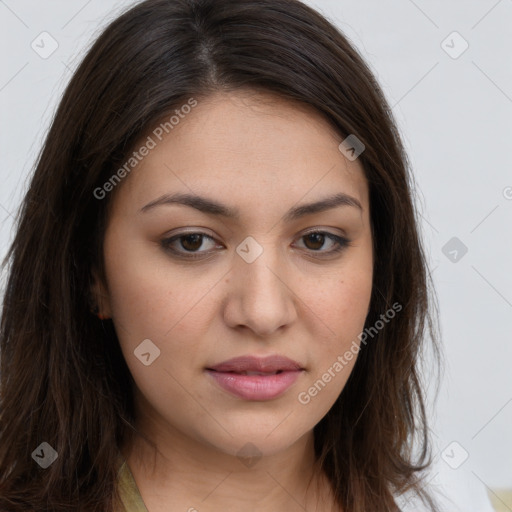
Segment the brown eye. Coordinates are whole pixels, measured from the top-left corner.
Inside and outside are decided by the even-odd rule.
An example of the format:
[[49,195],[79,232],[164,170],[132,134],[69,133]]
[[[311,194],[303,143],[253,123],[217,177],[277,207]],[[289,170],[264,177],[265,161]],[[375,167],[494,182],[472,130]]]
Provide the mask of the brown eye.
[[199,234],[190,234],[192,235],[181,236],[181,246],[188,251],[194,251],[198,250],[201,246],[203,241],[203,235]]
[[[211,249],[216,246],[214,238],[204,233],[198,232],[193,233],[185,233],[179,234],[160,241],[161,245],[165,251],[177,256],[177,257],[192,258],[202,257],[210,254],[214,251],[207,249]],[[208,241],[210,244],[210,248],[208,246]]]
[[314,250],[320,250],[325,242],[325,235],[321,233],[310,233],[312,234],[305,235],[304,238],[306,240],[310,243],[309,244],[305,244],[308,248]]
[[318,231],[313,231],[304,235],[299,239],[304,241],[304,248],[312,252],[321,257],[335,254],[341,251],[351,243],[345,238],[328,232]]

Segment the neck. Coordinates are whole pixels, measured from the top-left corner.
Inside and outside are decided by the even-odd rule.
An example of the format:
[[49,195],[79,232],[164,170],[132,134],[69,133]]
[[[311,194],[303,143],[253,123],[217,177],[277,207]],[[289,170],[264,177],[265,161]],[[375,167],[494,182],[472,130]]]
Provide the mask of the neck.
[[282,451],[269,455],[261,455],[250,445],[238,456],[225,453],[212,446],[186,436],[180,431],[166,427],[165,431],[159,430],[154,422],[138,426],[138,430],[154,442],[155,448],[141,437],[136,437],[131,444],[122,450],[149,512],[189,511],[210,512],[221,510],[245,510],[249,512],[274,512],[284,510],[288,512],[319,511],[325,512],[339,510],[335,506],[331,487],[325,475],[314,471],[315,456],[312,430]]

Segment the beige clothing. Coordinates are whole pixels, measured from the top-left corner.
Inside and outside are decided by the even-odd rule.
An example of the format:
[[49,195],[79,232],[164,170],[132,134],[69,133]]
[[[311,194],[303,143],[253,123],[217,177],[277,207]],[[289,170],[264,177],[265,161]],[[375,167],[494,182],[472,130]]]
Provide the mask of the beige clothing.
[[123,506],[118,512],[148,512],[148,511],[143,501],[128,464],[120,454],[119,459],[120,468],[118,474],[119,493],[120,493]]

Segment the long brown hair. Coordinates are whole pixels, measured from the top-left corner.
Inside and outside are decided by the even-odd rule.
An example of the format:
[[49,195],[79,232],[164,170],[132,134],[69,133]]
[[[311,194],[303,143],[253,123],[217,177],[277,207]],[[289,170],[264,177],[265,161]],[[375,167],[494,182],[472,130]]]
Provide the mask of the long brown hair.
[[[397,511],[396,496],[408,489],[436,508],[422,487],[421,473],[429,464],[430,450],[423,385],[419,366],[426,341],[432,347],[437,363],[440,359],[426,264],[419,234],[409,165],[389,105],[365,61],[338,29],[314,10],[295,0],[147,0],[131,8],[108,26],[92,46],[71,79],[55,115],[18,216],[15,237],[3,264],[9,267],[0,328],[0,510],[13,512],[86,510],[90,512],[115,510],[118,448],[135,433],[132,387],[133,381],[122,354],[112,322],[99,320],[90,312],[90,295],[93,268],[104,278],[102,243],[112,194],[100,201],[94,194],[124,162],[139,138],[159,120],[193,98],[199,99],[220,90],[250,89],[270,92],[315,107],[343,137],[354,134],[367,148],[359,157],[369,184],[372,228],[375,253],[373,292],[366,326],[372,327],[395,302],[403,308],[361,351],[347,385],[332,408],[313,430],[318,463],[332,484],[336,499],[345,512]],[[59,454],[47,469],[40,468],[31,454],[45,441]]]

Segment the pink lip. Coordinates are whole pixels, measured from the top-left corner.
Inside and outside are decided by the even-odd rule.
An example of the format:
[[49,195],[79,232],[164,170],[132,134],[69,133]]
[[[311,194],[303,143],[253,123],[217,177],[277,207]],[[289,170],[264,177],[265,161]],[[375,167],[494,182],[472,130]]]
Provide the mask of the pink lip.
[[[251,356],[244,356],[228,360],[205,370],[213,378],[220,387],[236,396],[248,400],[270,400],[283,394],[297,379],[303,370],[300,364],[283,356],[270,356],[263,358],[259,358]],[[247,375],[243,372],[255,372],[268,373],[268,375]]]

